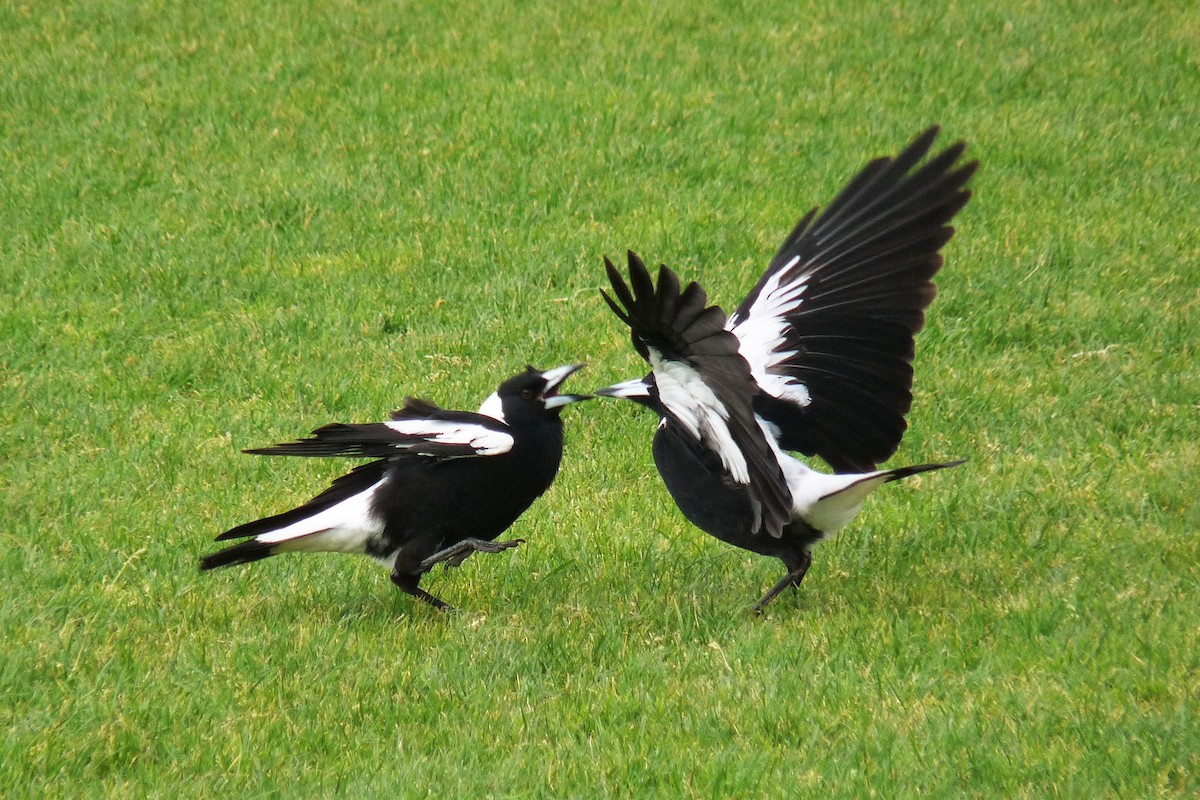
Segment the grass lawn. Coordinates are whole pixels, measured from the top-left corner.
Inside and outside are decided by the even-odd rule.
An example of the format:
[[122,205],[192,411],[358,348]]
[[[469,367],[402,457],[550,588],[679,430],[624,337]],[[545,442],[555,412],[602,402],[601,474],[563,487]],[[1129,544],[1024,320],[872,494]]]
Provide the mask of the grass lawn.
[[[0,795],[48,797],[1193,797],[1200,791],[1200,240],[1197,169],[1200,9],[1171,2],[745,3],[329,2],[313,3],[3,3],[0,12],[0,448]],[[196,563],[222,529],[308,499],[351,462],[262,459],[238,451],[298,436],[328,421],[377,421],[408,393],[470,409],[521,366],[590,362],[571,385],[589,390],[644,369],[600,297],[601,257],[631,249],[701,281],[728,310],[745,294],[799,214],[827,200],[870,157],[895,151],[933,121],[983,162],[918,345],[916,401],[896,464],[964,456],[969,465],[882,489],[853,526],[817,550],[809,579],[757,618],[748,611],[782,566],[705,537],[676,511],[649,459],[653,419],[629,404],[601,400],[566,410],[568,447],[557,484],[510,531],[528,545],[427,577],[426,586],[464,611],[444,617],[393,589],[384,571],[364,558],[293,556],[203,575]]]

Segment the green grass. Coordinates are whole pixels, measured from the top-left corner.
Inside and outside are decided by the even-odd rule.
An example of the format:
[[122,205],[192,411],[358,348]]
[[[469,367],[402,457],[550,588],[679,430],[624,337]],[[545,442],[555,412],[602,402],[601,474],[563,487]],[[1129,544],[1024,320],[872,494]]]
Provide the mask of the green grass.
[[[1190,797],[1200,789],[1200,513],[1199,238],[1196,222],[1200,12],[1183,3],[952,3],[783,4],[334,3],[7,3],[0,7],[0,497],[0,643],[0,783],[6,796],[345,797]],[[894,151],[934,120],[983,162],[919,347],[912,427],[894,463],[968,456],[969,466],[880,491],[852,528],[819,549],[806,586],[757,619],[748,610],[781,566],[715,542],[684,523],[649,459],[651,418],[603,401],[568,410],[568,452],[557,484],[512,530],[529,544],[426,579],[429,588],[466,611],[444,618],[395,591],[375,564],[345,557],[292,557],[202,576],[195,564],[224,528],[307,498],[347,465],[248,458],[238,449],[290,438],[328,421],[377,420],[409,392],[470,408],[521,365],[589,361],[573,385],[587,389],[636,374],[642,367],[598,295],[601,256],[632,248],[701,281],[728,308],[743,296],[799,213],[827,199],[868,157]]]

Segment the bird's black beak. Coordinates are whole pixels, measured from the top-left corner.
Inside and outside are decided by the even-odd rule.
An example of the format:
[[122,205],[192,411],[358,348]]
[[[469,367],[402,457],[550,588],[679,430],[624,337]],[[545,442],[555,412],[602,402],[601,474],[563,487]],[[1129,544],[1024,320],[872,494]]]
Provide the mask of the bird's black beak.
[[541,373],[542,378],[547,382],[541,396],[547,410],[563,407],[572,403],[592,399],[592,395],[558,394],[558,390],[561,385],[568,377],[584,367],[584,363],[578,363],[558,367]]

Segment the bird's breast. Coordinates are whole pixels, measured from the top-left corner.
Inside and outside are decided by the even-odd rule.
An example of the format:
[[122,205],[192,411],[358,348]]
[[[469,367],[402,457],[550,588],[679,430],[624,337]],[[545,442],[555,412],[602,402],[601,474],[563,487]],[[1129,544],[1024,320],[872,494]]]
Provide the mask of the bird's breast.
[[686,518],[707,533],[727,541],[752,535],[756,520],[751,495],[748,487],[735,481],[721,463],[718,457],[693,440],[687,432],[667,424],[657,431],[653,444],[654,460],[667,489]]

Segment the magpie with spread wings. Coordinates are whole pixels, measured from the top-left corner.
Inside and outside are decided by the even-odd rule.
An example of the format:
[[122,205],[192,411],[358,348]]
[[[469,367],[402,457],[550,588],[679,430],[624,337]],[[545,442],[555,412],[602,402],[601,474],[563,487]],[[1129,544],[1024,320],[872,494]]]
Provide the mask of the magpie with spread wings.
[[408,398],[387,422],[364,424],[330,424],[315,430],[310,438],[244,452],[263,455],[375,458],[337,479],[323,493],[293,510],[234,527],[217,537],[217,541],[253,537],[201,559],[201,570],[255,561],[289,551],[366,553],[391,570],[391,580],[403,591],[445,611],[450,606],[419,586],[420,577],[438,563],[456,567],[474,552],[498,552],[520,544],[524,540],[494,541],[550,486],[558,472],[564,443],[560,410],[589,396],[558,393],[562,382],[584,365],[573,364],[542,372],[531,367],[504,382],[475,412],[446,410],[424,400]]
[[[751,292],[728,318],[695,281],[683,287],[675,273],[662,265],[655,281],[637,254],[628,253],[628,282],[608,259],[604,259],[612,293],[601,292],[613,312],[630,327],[634,346],[651,367],[650,375],[599,389],[595,394],[628,399],[650,408],[661,418],[653,441],[653,459],[671,495],[688,520],[721,541],[784,561],[787,572],[755,606],[759,611],[789,586],[799,587],[811,563],[811,547],[852,521],[872,490],[897,478],[962,464],[956,461],[880,470],[876,467],[897,451],[912,402],[914,338],[936,293],[932,279],[944,263],[940,250],[954,233],[948,224],[971,197],[966,186],[978,162],[958,163],[966,147],[959,141],[923,163],[939,131],[936,125],[924,132],[896,157],[874,159],[848,184],[822,213],[815,208],[799,221]],[[784,450],[820,457],[834,469],[834,475],[814,470]]]

